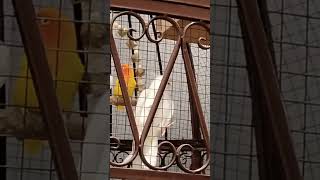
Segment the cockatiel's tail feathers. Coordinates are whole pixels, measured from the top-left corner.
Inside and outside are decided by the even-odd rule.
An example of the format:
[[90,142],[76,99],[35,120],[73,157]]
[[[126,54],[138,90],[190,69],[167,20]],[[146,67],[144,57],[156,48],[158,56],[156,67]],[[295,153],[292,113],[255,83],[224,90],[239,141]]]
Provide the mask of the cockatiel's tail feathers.
[[168,124],[169,125],[163,126],[161,128],[161,137],[163,137],[165,135],[166,129],[171,127],[175,122],[172,122]]
[[38,154],[42,151],[43,143],[41,140],[35,140],[27,139],[25,140],[24,141],[24,149],[25,153],[26,153],[33,156]]

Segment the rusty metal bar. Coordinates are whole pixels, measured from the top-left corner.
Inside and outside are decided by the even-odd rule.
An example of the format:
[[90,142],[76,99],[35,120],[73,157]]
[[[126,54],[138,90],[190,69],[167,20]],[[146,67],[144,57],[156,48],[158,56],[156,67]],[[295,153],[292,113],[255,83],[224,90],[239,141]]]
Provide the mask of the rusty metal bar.
[[183,173],[165,172],[161,171],[143,170],[132,169],[122,168],[115,168],[111,167],[110,170],[110,177],[115,178],[127,179],[134,180],[165,180],[163,179],[170,180],[187,180],[185,179],[192,180],[209,180],[210,176],[206,175],[196,175]]
[[[134,78],[137,83],[137,75],[136,71],[135,71],[137,67],[136,68],[136,63],[134,62],[131,64],[133,65],[134,73]],[[132,16],[128,15],[128,19],[129,29],[133,28],[132,27],[132,24],[131,17]],[[134,90],[135,97],[137,97],[138,92],[136,87]],[[131,50],[131,55],[135,54],[134,53],[134,49]],[[133,32],[131,31],[129,32],[131,36],[133,36]]]
[[266,33],[268,43],[270,50],[271,55],[272,57],[272,61],[274,65],[275,71],[277,73],[276,65],[275,50],[274,50],[272,34],[271,23],[269,17],[267,4],[266,0],[257,0],[258,2],[259,10],[261,17],[262,22],[264,26],[264,29]]
[[35,10],[32,3],[32,0],[14,0],[12,1],[20,31],[32,77],[35,89],[44,121],[48,128],[49,138],[49,143],[52,151],[57,173],[60,180],[76,180],[78,179],[74,161],[64,125],[63,118],[54,89],[53,79],[51,75],[45,52],[45,50],[36,21]]
[[[256,113],[261,112],[266,116],[259,122],[264,125],[258,124],[257,125],[256,135],[262,142],[257,144],[257,148],[260,154],[259,157],[259,168],[265,168],[259,171],[261,179],[270,179],[266,176],[269,176],[268,172],[274,172],[277,174],[272,174],[272,179],[301,180],[302,178],[300,174],[298,163],[295,155],[294,148],[287,123],[287,119],[281,98],[281,94],[276,75],[272,58],[271,50],[268,44],[268,37],[264,29],[264,25],[260,16],[258,5],[256,0],[237,0],[239,7],[239,13],[242,30],[245,34],[246,54],[249,54],[247,59],[248,68],[252,67],[249,77],[251,84],[251,88],[254,85],[253,101],[258,102],[259,108],[253,109]],[[263,134],[268,127],[269,134]],[[267,158],[275,157],[271,160],[267,159]],[[256,79],[252,79],[255,75]],[[260,118],[255,116],[252,118]],[[256,84],[251,83],[254,81]]]
[[[150,13],[159,15],[165,14],[169,15],[173,17],[192,20],[201,20],[209,22],[210,20],[210,5],[205,6],[198,2],[193,1],[193,6],[190,6],[190,4],[174,2],[172,1],[167,2],[167,1],[144,0],[135,0],[134,3],[130,0],[111,0],[111,9],[114,10],[132,10],[136,12],[143,13]],[[198,6],[194,6],[196,2]]]
[[[262,106],[261,91],[256,84],[257,80],[256,76],[256,72],[255,72],[252,64],[253,60],[250,47],[247,41],[244,40],[244,46],[247,63],[249,82],[252,98],[252,123],[254,127],[255,133],[256,146],[258,162],[258,167],[260,180],[266,180],[271,179],[272,173],[267,173],[266,170],[271,168],[267,160],[272,158],[268,156],[267,157],[270,147],[273,147],[269,144],[270,140],[266,139],[270,133],[263,131],[263,122],[267,121],[266,117],[267,115],[265,111],[260,107]],[[247,37],[247,33],[243,29],[242,33],[244,37]],[[241,20],[241,15],[240,18]]]
[[[193,71],[193,67],[190,59],[190,55],[187,48],[187,43],[183,39],[182,46],[182,53],[184,62],[186,69],[186,73],[189,86],[188,87],[189,92],[191,95],[191,103],[195,104],[193,105],[197,118],[200,123],[200,125],[202,133],[204,139],[207,152],[210,152],[210,148],[209,135],[201,105],[199,97],[197,91],[197,86],[195,78],[195,74]],[[197,170],[201,169],[201,171],[205,169],[205,167],[211,162],[207,161],[206,162],[202,167],[197,169]],[[184,35],[189,26],[190,27],[196,23],[191,23],[190,25],[185,28],[184,33]],[[207,26],[203,24],[207,28],[208,32],[210,31],[208,27]],[[207,154],[209,160],[210,158],[210,153]]]
[[[195,115],[196,110],[194,106],[194,104],[192,100],[191,94],[189,93],[190,108],[191,116],[192,135],[192,136],[195,141],[200,140],[201,140],[201,131],[200,129],[199,120],[196,114]],[[199,150],[195,150],[192,155],[192,163],[191,161],[190,169],[197,169],[201,167],[202,165],[201,157],[201,153]],[[190,44],[186,43],[186,45],[190,60],[192,67],[193,72],[195,73],[194,67],[192,54]],[[188,79],[187,78],[188,89],[190,89],[190,83]],[[185,69],[187,72],[187,69],[185,65]],[[195,77],[194,77],[195,79],[197,78]]]
[[[268,121],[266,112],[261,107],[264,105],[260,103],[263,102],[262,99],[261,89],[257,87],[256,83],[258,81],[255,70],[251,62],[253,62],[253,58],[251,52],[250,46],[247,41],[244,41],[244,45],[246,57],[248,60],[247,68],[248,67],[249,82],[252,96],[252,123],[255,127],[255,131],[257,151],[258,164],[259,170],[259,175],[261,180],[275,179],[281,177],[280,179],[283,179],[283,174],[281,175],[282,170],[278,163],[272,165],[271,161],[280,162],[279,156],[272,151],[274,145],[273,141],[273,137],[269,130],[270,128],[266,122]],[[265,1],[259,0],[260,15],[261,15],[269,46],[272,57],[273,67],[276,71],[276,63],[272,41],[271,27],[269,17],[267,11],[267,5]],[[244,37],[247,37],[248,32],[245,32],[245,28],[243,27],[243,31],[242,32]],[[243,18],[241,15],[240,17],[242,20]]]
[[[181,32],[179,26],[172,18],[168,18],[167,16],[159,16],[150,20],[149,25],[148,23],[147,28],[149,27],[150,23],[158,19],[166,20],[172,24],[175,28],[177,32],[177,36],[176,43],[170,57],[166,68],[164,72],[163,77],[160,84],[159,89],[158,89],[152,105],[146,120],[145,126],[141,134],[140,144],[140,148],[139,151],[141,159],[145,165],[152,169],[157,170],[163,170],[168,168],[174,161],[172,161],[166,166],[159,168],[154,167],[149,164],[146,160],[144,156],[143,149],[144,143],[151,126],[152,122],[154,118],[164,91],[169,79],[171,73],[173,69],[176,59],[178,55],[181,43]],[[146,34],[149,40],[152,40],[148,31],[146,31],[147,32]]]
[[[118,77],[122,94],[124,101],[129,121],[131,129],[133,134],[133,138],[135,142],[135,151],[132,157],[133,160],[138,154],[139,136],[139,135],[136,123],[132,106],[130,102],[130,98],[128,93],[128,89],[126,85],[126,83],[124,79],[124,75],[122,71],[120,58],[117,49],[114,38],[113,37],[112,30],[113,24],[116,18],[116,16],[111,23],[110,28],[110,48],[114,63],[115,67]],[[120,166],[124,164],[117,164],[110,162],[110,164],[116,166]],[[128,12],[127,14],[130,15],[134,15],[136,18],[136,14]],[[138,17],[139,21],[143,23],[144,23],[143,19]],[[144,29],[145,25],[143,25]],[[121,16],[121,13],[120,15],[117,16]]]

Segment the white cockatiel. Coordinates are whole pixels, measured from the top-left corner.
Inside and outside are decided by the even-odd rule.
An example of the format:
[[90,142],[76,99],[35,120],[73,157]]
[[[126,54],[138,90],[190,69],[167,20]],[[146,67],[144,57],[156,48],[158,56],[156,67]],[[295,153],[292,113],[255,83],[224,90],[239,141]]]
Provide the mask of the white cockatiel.
[[[153,166],[157,166],[158,141],[158,139],[165,134],[165,129],[170,127],[173,123],[172,117],[174,113],[174,103],[171,96],[171,91],[167,90],[169,86],[170,88],[170,84],[168,83],[162,97],[157,110],[144,144],[144,155],[149,164]],[[135,111],[135,119],[140,138],[148,116],[158,90],[163,76],[159,75],[152,82],[149,87],[141,92],[138,98]],[[134,168],[139,168],[148,169],[148,167],[143,163],[138,155],[132,164]],[[132,157],[132,152],[124,161],[124,162],[128,160]],[[132,150],[133,148],[133,152],[135,148],[133,140]]]
[[2,87],[6,82],[6,80],[8,79],[7,75],[8,77],[10,70],[9,72],[10,68],[9,53],[9,49],[8,47],[4,45],[0,45],[0,51],[1,55],[0,62],[0,87]]

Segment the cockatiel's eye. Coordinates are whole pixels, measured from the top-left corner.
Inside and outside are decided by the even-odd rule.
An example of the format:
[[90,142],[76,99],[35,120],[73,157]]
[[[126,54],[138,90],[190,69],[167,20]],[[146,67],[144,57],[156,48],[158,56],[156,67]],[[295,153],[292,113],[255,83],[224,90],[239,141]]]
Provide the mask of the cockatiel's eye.
[[47,19],[40,19],[40,24],[45,25],[49,24],[51,22]]

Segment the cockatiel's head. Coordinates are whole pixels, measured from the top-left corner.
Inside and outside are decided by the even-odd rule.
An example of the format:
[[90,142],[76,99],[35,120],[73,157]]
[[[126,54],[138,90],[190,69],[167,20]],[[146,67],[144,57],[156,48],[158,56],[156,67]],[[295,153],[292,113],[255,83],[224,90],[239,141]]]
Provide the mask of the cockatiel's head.
[[[58,42],[60,42],[59,44],[59,48],[71,49],[75,49],[76,48],[76,44],[75,29],[73,22],[69,22],[71,21],[66,17],[59,13],[59,10],[54,8],[41,8],[37,14],[38,19],[39,17],[38,23],[41,34],[41,36],[43,39],[44,43],[47,48],[58,48]],[[59,38],[59,34],[60,32],[60,36]]]
[[122,64],[121,67],[122,67],[122,71],[124,75],[125,80],[127,83],[130,77],[134,77],[134,72],[132,68],[131,68],[129,64]]
[[[163,75],[160,75],[156,76],[156,77],[154,81],[154,87],[155,85],[158,89],[160,86],[160,84],[163,78]],[[166,86],[166,87],[171,86],[171,82],[170,84],[169,80]]]
[[159,89],[161,81],[163,77],[162,75],[160,75],[156,76],[156,77],[151,83],[148,88],[148,89],[156,91]]

